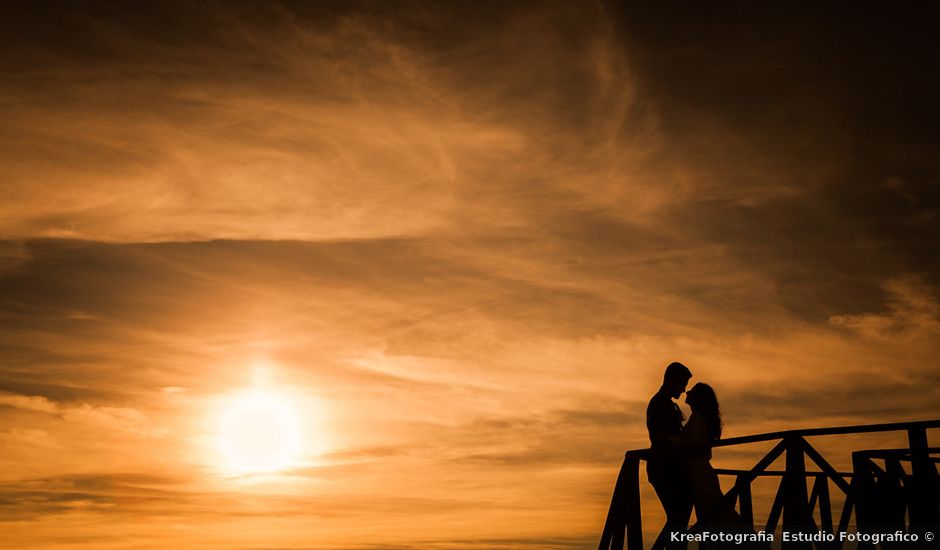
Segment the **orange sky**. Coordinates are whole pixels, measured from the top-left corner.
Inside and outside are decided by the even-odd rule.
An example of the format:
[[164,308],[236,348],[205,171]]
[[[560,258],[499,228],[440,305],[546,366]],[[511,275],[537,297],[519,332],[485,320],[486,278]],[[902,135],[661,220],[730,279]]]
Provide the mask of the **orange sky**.
[[[937,88],[927,69],[929,25],[915,13],[737,10],[691,14],[609,4],[515,3],[510,6],[425,3],[10,3],[0,8],[0,512],[1,548],[578,549],[596,547],[623,450],[647,446],[643,413],[668,361],[681,360],[719,392],[728,436],[801,427],[939,418],[940,345]],[[303,424],[304,454],[287,472],[234,477],[220,472],[216,420],[227,397],[251,387],[265,387],[288,400]],[[722,466],[752,464],[755,452],[715,454]],[[871,39],[877,33],[904,33],[903,43]],[[844,464],[846,443],[833,445],[831,461]]]

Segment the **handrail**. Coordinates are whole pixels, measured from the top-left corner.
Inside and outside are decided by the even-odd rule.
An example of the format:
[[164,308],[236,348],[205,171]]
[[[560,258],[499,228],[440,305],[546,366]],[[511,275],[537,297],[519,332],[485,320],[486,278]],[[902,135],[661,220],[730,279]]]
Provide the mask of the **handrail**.
[[716,440],[709,443],[700,443],[676,445],[654,449],[650,448],[631,450],[626,453],[640,459],[647,459],[651,456],[658,456],[681,452],[687,452],[704,449],[777,440],[789,437],[803,437],[857,434],[918,429],[940,428],[940,419],[933,420],[905,422],[818,428],[787,430]]
[[[749,473],[749,470],[715,468],[714,470],[717,475],[731,475],[736,476]],[[766,470],[760,473],[760,477],[778,477],[792,474],[785,471],[777,470]],[[821,475],[827,475],[827,472],[821,471],[809,471],[804,472],[804,477],[813,477]],[[835,472],[839,475],[845,477],[850,477],[854,474],[851,472]]]
[[[904,461],[910,461],[913,453],[910,449],[871,449],[869,450],[864,450],[854,451],[858,454],[869,458],[877,458],[881,459],[888,458],[893,458]],[[929,453],[940,453],[940,447],[927,447],[929,448],[923,449]]]

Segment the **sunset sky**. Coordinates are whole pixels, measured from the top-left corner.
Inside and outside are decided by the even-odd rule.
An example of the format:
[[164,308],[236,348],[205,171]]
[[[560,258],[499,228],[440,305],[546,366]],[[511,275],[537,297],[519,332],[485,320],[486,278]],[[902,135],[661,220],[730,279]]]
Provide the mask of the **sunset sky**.
[[[647,447],[644,412],[668,362],[681,361],[719,393],[728,436],[794,428],[940,418],[940,90],[936,12],[918,5],[751,3],[658,8],[588,2],[58,2],[14,0],[0,4],[0,547],[54,549],[595,549],[624,450]],[[300,447],[287,466],[263,473],[237,471],[220,448],[225,415],[251,391],[273,397],[296,421]],[[716,466],[750,466],[759,450],[716,452]],[[831,462],[845,464],[851,441],[831,447]],[[658,503],[645,485],[645,514],[656,514]]]

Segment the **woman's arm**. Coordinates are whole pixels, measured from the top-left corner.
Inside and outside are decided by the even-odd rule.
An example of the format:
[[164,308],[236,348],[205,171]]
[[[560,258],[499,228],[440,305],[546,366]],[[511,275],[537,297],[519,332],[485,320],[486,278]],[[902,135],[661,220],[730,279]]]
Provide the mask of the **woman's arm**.
[[696,414],[692,414],[689,420],[682,429],[682,443],[697,443],[706,442],[708,439],[707,427],[702,417]]
[[680,445],[684,444],[691,443],[686,437],[682,436],[674,435],[669,435],[670,444],[675,445]]

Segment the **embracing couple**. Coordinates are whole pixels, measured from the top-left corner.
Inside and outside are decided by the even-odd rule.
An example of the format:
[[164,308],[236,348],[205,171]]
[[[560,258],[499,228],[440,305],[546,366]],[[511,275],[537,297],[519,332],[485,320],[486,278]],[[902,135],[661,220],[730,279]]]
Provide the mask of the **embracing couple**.
[[[654,548],[665,542],[670,549],[681,549],[687,545],[670,541],[669,532],[683,532],[687,530],[693,506],[700,521],[704,518],[712,525],[734,529],[746,527],[743,521],[733,509],[717,510],[723,496],[717,475],[710,464],[711,448],[707,447],[687,452],[664,453],[649,458],[647,464],[648,479],[666,511],[666,526]],[[686,392],[692,373],[685,365],[674,361],[666,367],[662,386],[650,401],[647,410],[647,425],[652,449],[662,449],[677,445],[710,442],[721,438],[722,424],[719,404],[714,390],[708,384],[698,383]],[[674,400],[684,394],[692,412],[687,422],[683,423],[684,415]]]

